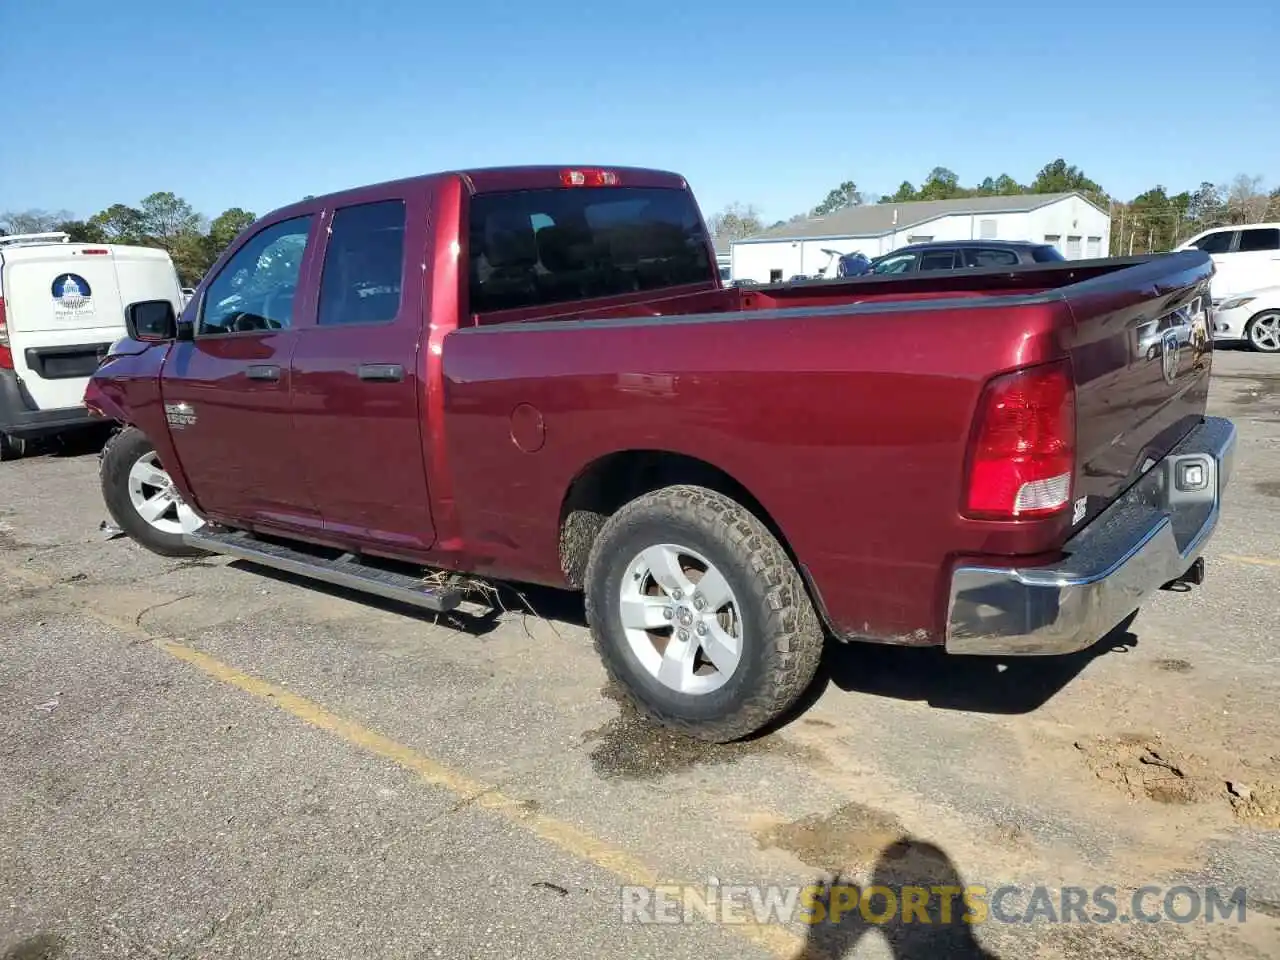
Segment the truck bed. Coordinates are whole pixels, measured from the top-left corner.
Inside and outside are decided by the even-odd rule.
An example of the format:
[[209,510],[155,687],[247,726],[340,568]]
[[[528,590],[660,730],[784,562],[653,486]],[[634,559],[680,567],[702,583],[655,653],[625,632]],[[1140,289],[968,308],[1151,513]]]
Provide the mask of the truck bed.
[[[940,604],[950,563],[965,556],[1024,563],[1052,562],[1067,539],[1120,495],[1203,418],[1211,343],[1200,334],[1212,261],[1197,251],[1159,256],[775,285],[762,288],[682,291],[571,310],[544,308],[497,316],[448,336],[443,355],[445,426],[458,529],[471,532],[494,574],[550,582],[560,581],[559,528],[566,490],[609,456],[651,450],[687,457],[731,478],[775,522],[802,563],[837,633],[901,642],[939,643]],[[986,383],[1000,372],[1065,358],[1072,364],[1077,420],[1073,509],[1046,520],[997,522],[968,519],[959,507],[975,409]],[[540,412],[545,444],[534,457],[512,446],[511,410],[521,404]],[[1159,347],[1173,336],[1177,368],[1168,380]]]

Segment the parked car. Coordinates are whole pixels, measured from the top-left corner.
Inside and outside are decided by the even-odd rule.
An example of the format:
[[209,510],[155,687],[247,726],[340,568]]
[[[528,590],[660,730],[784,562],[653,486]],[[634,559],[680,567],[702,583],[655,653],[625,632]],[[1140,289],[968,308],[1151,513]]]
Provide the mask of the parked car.
[[869,273],[878,274],[900,274],[925,271],[1014,266],[1025,264],[1063,262],[1065,258],[1058,249],[1050,244],[1015,241],[982,240],[984,241],[924,242],[906,246],[871,260]]
[[180,305],[179,280],[168,254],[161,250],[108,244],[75,244],[65,232],[0,236],[0,461],[22,456],[29,441],[97,425],[82,401],[89,377],[111,344],[126,334],[124,307],[129,301],[160,299]]
[[1207,293],[1212,264],[1201,251],[1086,264],[1032,263],[1004,269],[722,290],[701,214],[683,178],[663,171],[535,168],[438,174],[309,199],[265,216],[227,248],[179,319],[169,299],[130,305],[130,338],[115,346],[85,394],[93,409],[127,424],[103,453],[101,488],[112,518],[137,541],[160,555],[225,554],[435,610],[453,609],[475,577],[582,589],[592,635],[610,675],[650,717],[716,742],[749,735],[790,709],[811,681],[828,631],[835,636],[996,656],[1067,654],[1097,642],[1162,584],[1200,581],[1200,555],[1215,526],[1236,440],[1231,421],[1205,417],[1212,345],[1168,337],[1151,361],[1133,359],[1132,328],[1115,317],[1179,312]]
[[1280,285],[1280,223],[1258,223],[1245,226],[1225,226],[1203,231],[1180,245],[1179,250],[1198,249],[1210,254],[1215,266],[1215,275],[1212,282],[1212,299],[1218,303],[1254,290]]
[[1234,341],[1244,340],[1253,350],[1268,353],[1280,353],[1280,285],[1245,292],[1231,297],[1217,305],[1213,315],[1213,335],[1215,340]]
[[845,278],[861,276],[871,272],[871,259],[861,252],[841,255],[838,261],[836,274],[837,278]]

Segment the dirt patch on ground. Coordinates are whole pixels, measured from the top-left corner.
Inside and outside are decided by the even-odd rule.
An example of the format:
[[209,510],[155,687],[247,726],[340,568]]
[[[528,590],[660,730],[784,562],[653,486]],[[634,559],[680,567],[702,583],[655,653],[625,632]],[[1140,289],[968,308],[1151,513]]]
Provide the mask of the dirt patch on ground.
[[1215,776],[1202,758],[1176,750],[1162,742],[1158,737],[1127,736],[1118,738],[1099,737],[1076,741],[1075,746],[1083,756],[1086,764],[1097,778],[1125,792],[1131,799],[1140,800],[1144,799],[1166,804],[1185,804],[1205,802],[1221,797],[1225,791],[1225,783]]
[[1157,669],[1168,672],[1181,673],[1185,673],[1190,672],[1193,668],[1190,662],[1184,659],[1172,658],[1162,658],[1155,661],[1155,665]]
[[874,863],[884,851],[902,838],[906,831],[895,815],[851,801],[828,814],[814,814],[795,821],[770,825],[756,831],[756,839],[761,848],[786,850],[811,867],[833,873],[846,869],[863,867]]
[[1239,820],[1249,825],[1269,829],[1280,829],[1280,785],[1273,783],[1263,783],[1253,786],[1238,782],[1228,784],[1229,799],[1236,816]]
[[[1225,776],[1202,757],[1176,749],[1155,736],[1131,735],[1116,738],[1104,737],[1076,741],[1075,746],[1096,778],[1119,789],[1132,799],[1173,805],[1204,804],[1228,805],[1237,820],[1249,826],[1267,829],[1280,829],[1280,782],[1251,776],[1250,780],[1234,779]],[[1266,769],[1267,763],[1259,767],[1242,760],[1238,768],[1256,774]]]
[[1259,482],[1254,484],[1256,490],[1264,495],[1275,498],[1280,498],[1280,482],[1274,481]]
[[589,754],[596,773],[602,777],[630,780],[655,780],[702,766],[732,763],[747,757],[765,754],[779,755],[808,764],[818,762],[822,757],[816,750],[776,735],[725,744],[716,744],[690,738],[646,719],[608,686],[601,692],[605,697],[618,701],[619,715],[596,729],[582,735],[583,742],[594,745]]

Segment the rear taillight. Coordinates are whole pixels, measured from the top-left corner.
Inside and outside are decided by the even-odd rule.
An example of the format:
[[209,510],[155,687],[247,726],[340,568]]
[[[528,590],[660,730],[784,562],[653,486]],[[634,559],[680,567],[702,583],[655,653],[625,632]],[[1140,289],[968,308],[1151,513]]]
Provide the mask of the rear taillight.
[[0,369],[14,369],[14,364],[8,336],[4,299],[0,296]]
[[988,384],[979,403],[971,447],[964,513],[972,518],[1010,520],[1043,517],[1063,511],[1070,501],[1075,455],[1075,395],[1070,365],[1066,361],[1022,370],[1000,376]]

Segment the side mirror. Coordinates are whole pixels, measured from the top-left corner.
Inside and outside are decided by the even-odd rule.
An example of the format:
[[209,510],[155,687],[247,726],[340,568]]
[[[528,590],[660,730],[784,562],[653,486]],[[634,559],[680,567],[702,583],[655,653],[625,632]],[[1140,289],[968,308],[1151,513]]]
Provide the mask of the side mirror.
[[126,308],[125,315],[127,333],[132,339],[143,342],[162,342],[175,339],[177,335],[177,321],[173,304],[167,300],[154,300],[132,303]]

